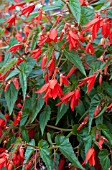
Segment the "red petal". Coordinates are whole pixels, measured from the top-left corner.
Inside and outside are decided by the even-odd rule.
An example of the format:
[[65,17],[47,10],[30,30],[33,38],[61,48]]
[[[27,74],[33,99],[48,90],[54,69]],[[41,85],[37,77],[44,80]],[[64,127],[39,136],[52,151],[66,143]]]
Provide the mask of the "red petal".
[[17,44],[13,46],[7,51],[10,52],[15,52],[16,50],[21,48],[23,46],[21,44]]
[[98,146],[100,150],[102,150],[102,146],[104,142],[104,139],[102,137],[98,143]]
[[78,69],[73,67],[72,67],[68,74],[67,73],[67,78],[68,78]]
[[16,89],[18,90],[19,88],[19,83],[17,78],[14,78],[13,82]]
[[76,101],[75,95],[73,95],[70,102],[70,106],[72,111],[74,111],[75,103],[75,99]]
[[91,27],[92,26],[100,20],[99,18],[96,18],[86,24],[85,27]]
[[99,21],[95,24],[94,25],[92,29],[92,40],[94,40],[97,36],[98,31],[100,27],[100,21]]
[[92,156],[89,160],[89,165],[91,166],[95,166],[95,158],[93,154]]
[[66,100],[71,97],[74,93],[74,91],[73,91],[71,92],[70,92],[60,99],[63,101]]
[[58,166],[58,170],[63,170],[64,167],[63,167],[65,163],[65,159],[61,159],[59,162]]
[[79,99],[80,97],[80,90],[78,89],[76,89],[75,92],[76,99]]
[[47,58],[48,57],[44,56],[43,55],[42,60],[41,66],[42,70],[44,70],[47,60]]
[[44,85],[40,88],[40,89],[35,92],[37,93],[42,93],[47,90],[48,86],[49,88],[49,83],[48,83]]
[[69,33],[69,34],[73,39],[78,40],[79,40],[78,36],[70,30]]
[[50,89],[54,89],[55,85],[58,83],[56,79],[52,80],[49,81],[49,85]]
[[96,78],[95,74],[89,81],[87,86],[88,92],[89,94],[91,90],[94,85]]
[[90,148],[86,154],[86,160],[88,161],[94,153],[95,152],[94,148]]
[[96,117],[98,115],[99,111],[99,106],[97,106],[94,112],[94,117]]
[[82,123],[78,126],[77,130],[80,130],[84,125],[84,123]]
[[55,40],[56,41],[58,36],[58,32],[57,29],[53,29],[51,30],[50,31],[49,37],[51,40]]

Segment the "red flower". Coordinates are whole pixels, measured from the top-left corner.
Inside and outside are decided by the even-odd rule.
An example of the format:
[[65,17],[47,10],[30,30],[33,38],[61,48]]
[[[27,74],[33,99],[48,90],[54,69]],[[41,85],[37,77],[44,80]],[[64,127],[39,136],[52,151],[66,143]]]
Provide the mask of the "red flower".
[[107,111],[109,110],[112,109],[112,102],[107,108],[106,112]]
[[49,82],[41,87],[40,89],[35,92],[38,93],[43,94],[41,93],[45,92],[45,94],[43,98],[45,99],[46,105],[48,103],[48,99],[51,98],[56,99],[57,95],[60,99],[63,94],[63,92],[57,80],[55,79],[51,79],[53,80],[49,80]]
[[106,19],[106,21],[105,19],[103,24],[102,22],[102,31],[101,33],[105,39],[106,38],[110,35],[110,27],[111,29],[110,24],[110,19]]
[[102,135],[98,143],[98,145],[99,149],[102,150],[102,146],[105,140],[107,142],[109,141],[104,137]]
[[90,148],[86,154],[86,157],[83,164],[87,163],[86,162],[87,160],[90,166],[95,166],[95,152],[94,148]]
[[82,123],[78,126],[77,130],[80,130],[86,123],[87,125],[88,119],[89,121],[89,116],[87,115],[84,119]]
[[88,91],[89,94],[91,90],[94,85],[96,78],[96,73],[94,73],[94,74],[81,80],[80,79],[79,86],[83,86],[86,82],[88,83],[87,87]]
[[10,52],[14,53],[19,49],[21,49],[22,45],[21,44],[17,44],[15,45],[10,48],[9,48],[8,52]]
[[13,3],[8,9],[10,11],[15,10],[17,6],[19,7],[23,7],[25,3],[19,3],[14,5]]
[[52,76],[54,70],[55,64],[54,59],[51,59],[48,64],[47,67],[49,70],[49,76]]
[[41,47],[39,48],[34,50],[30,50],[28,51],[32,53],[31,54],[32,58],[38,60],[38,59],[42,52],[42,48]]
[[88,4],[86,0],[80,0],[80,5],[83,6],[87,6]]
[[63,158],[61,158],[58,165],[58,170],[63,170],[65,162],[65,159]]
[[39,41],[38,45],[40,46],[44,45],[45,42],[49,42],[49,38],[48,34],[43,34],[39,35]]
[[18,90],[19,89],[19,85],[18,78],[14,78],[13,81],[13,83],[16,89]]
[[16,119],[15,119],[13,124],[15,125],[13,126],[17,126],[20,120],[22,115],[22,111],[19,111],[17,116]]
[[24,148],[22,147],[19,148],[19,153],[21,158],[24,159]]
[[30,3],[27,7],[24,7],[21,11],[21,15],[25,15],[25,13],[27,18],[34,9],[35,7],[35,4],[34,3]]
[[65,76],[62,74],[60,74],[60,86],[64,85],[63,84],[67,86],[68,86],[68,83],[67,76]]
[[51,31],[50,29],[49,37],[51,41],[57,42],[58,33],[57,29],[52,29]]
[[72,67],[66,77],[69,78],[77,69],[78,68]]
[[67,35],[67,40],[69,43],[69,48],[70,52],[73,48],[77,49],[76,48],[78,44],[80,47],[79,39],[76,33],[71,30],[70,30]]
[[5,166],[6,166],[8,159],[7,161],[8,153],[7,155],[6,151],[5,151],[1,153],[0,156],[0,169],[1,169]]
[[29,170],[30,169],[32,165],[32,161],[28,161],[28,163],[25,167],[25,170]]
[[10,162],[7,166],[7,170],[12,170],[13,168],[13,164],[11,163]]
[[16,15],[13,15],[4,22],[8,24],[7,28],[10,28],[8,27],[12,26],[12,24],[16,25],[15,24]]
[[86,47],[86,52],[92,55],[94,55],[94,49],[91,43],[92,42],[89,42]]
[[74,90],[75,91],[70,92],[63,97],[61,98],[61,102],[56,105],[57,106],[58,106],[64,102],[66,105],[70,100],[70,106],[72,111],[74,111],[74,107],[78,105],[80,96],[80,89],[78,88]]
[[42,59],[41,67],[43,71],[45,68],[45,67],[47,60],[47,56],[43,56]]
[[28,38],[28,36],[30,32],[31,31],[29,26],[25,26],[24,29],[24,33]]
[[98,114],[100,110],[99,107],[100,106],[97,106],[94,111],[94,116],[95,118]]
[[100,57],[96,59],[99,60],[103,62],[104,62],[104,55],[103,55]]
[[101,25],[102,19],[101,19],[98,17],[95,18],[91,21],[86,24],[85,27],[88,27],[86,28],[81,32],[84,33],[87,31],[90,31],[92,35],[92,39],[93,41],[96,37],[99,29]]

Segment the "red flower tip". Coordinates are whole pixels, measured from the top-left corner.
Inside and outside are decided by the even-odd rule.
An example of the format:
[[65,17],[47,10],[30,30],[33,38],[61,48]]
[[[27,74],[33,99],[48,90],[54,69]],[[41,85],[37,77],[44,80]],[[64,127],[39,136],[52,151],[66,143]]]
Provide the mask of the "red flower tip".
[[21,49],[22,45],[23,44],[17,44],[15,45],[10,48],[9,48],[8,52],[10,52],[14,53],[19,49]]
[[34,3],[30,3],[27,7],[24,7],[21,11],[21,15],[25,15],[25,13],[27,18],[34,9],[35,7],[35,4]]
[[95,166],[95,152],[94,148],[90,148],[86,154],[86,158],[83,164],[87,163],[86,162],[87,160],[90,166]]
[[53,29],[51,30],[50,31],[49,36],[50,40],[55,41],[53,42],[57,42],[58,33],[57,29]]

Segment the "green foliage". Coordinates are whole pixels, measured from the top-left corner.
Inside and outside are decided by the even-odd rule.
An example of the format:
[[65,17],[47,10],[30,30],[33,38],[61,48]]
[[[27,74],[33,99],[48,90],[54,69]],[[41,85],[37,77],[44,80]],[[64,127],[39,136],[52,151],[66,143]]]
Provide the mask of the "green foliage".
[[60,152],[71,162],[78,168],[83,169],[81,170],[85,170],[84,169],[79,162],[74,152],[71,144],[70,143],[68,138],[62,135],[58,135],[57,137],[56,135],[55,141],[56,143],[59,147]]
[[47,124],[48,120],[50,120],[51,110],[49,106],[45,106],[45,107],[42,113],[40,114],[39,119],[40,127],[42,134],[43,135],[45,127]]
[[100,160],[100,162],[102,166],[103,170],[108,170],[110,166],[110,160],[108,155],[109,153],[107,149],[104,149],[100,151],[98,155],[98,156]]
[[69,0],[68,6],[69,4],[70,10],[71,10],[73,15],[78,23],[79,25],[80,21],[81,13],[81,9],[79,0]]
[[42,140],[40,141],[39,141],[38,145],[40,153],[40,156],[44,162],[46,166],[49,170],[51,170],[51,165],[50,154],[50,150],[49,150],[47,141],[43,140]]
[[8,108],[10,115],[11,115],[14,108],[14,105],[17,99],[18,93],[18,89],[17,91],[13,83],[11,83],[8,88],[8,89],[5,93],[5,99],[7,103]]
[[[35,140],[33,139],[27,144],[31,145],[31,146],[27,146],[25,153],[25,157],[24,164],[27,163],[30,157],[33,153],[35,150],[35,148],[33,147],[31,147],[36,145],[35,144]],[[24,170],[24,167],[23,168]]]
[[64,54],[68,60],[72,63],[85,75],[86,75],[86,73],[82,63],[78,54],[73,52],[68,52],[66,50]]
[[112,80],[112,31],[111,27],[112,19],[112,2],[103,0],[88,3],[82,0],[53,0],[48,2],[43,0],[38,1],[34,0],[24,0],[20,2],[6,0],[2,0],[0,4],[0,94],[0,169],[18,169],[22,170],[47,169],[49,170],[72,169],[92,170],[97,168],[105,170],[111,169],[112,141]]

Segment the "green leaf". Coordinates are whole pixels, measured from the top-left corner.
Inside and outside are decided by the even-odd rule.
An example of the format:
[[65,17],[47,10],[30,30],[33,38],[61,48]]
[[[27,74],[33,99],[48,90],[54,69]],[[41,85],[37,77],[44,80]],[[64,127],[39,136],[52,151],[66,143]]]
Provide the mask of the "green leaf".
[[102,117],[102,114],[106,111],[107,107],[108,106],[104,106],[100,113],[95,117],[96,119],[100,117],[101,115]]
[[24,101],[25,99],[27,87],[27,78],[25,73],[21,72],[20,75],[19,79],[20,81],[21,86],[22,88]]
[[79,132],[77,129],[79,125],[77,124],[75,124],[72,128],[72,134],[77,135]]
[[111,20],[112,18],[112,10],[108,10],[108,16]]
[[18,150],[18,146],[21,144],[22,140],[20,137],[18,137],[15,142],[13,147],[11,151],[12,151],[12,157],[14,153]]
[[56,135],[55,142],[59,147],[60,152],[71,162],[72,162],[74,166],[77,166],[75,167],[82,169],[80,170],[84,170],[84,169],[78,160],[73,150],[71,143],[70,143],[68,138],[62,135],[58,135],[57,137]]
[[89,131],[90,133],[92,123],[94,116],[94,112],[96,107],[100,104],[101,98],[100,96],[96,94],[91,100],[91,102],[89,110]]
[[16,38],[12,37],[10,40],[10,47],[16,45],[14,44],[18,44],[18,42]]
[[69,0],[68,4],[73,15],[78,23],[79,25],[80,21],[81,13],[81,8],[79,0]]
[[20,122],[20,126],[24,126],[27,120],[29,115],[28,114],[28,113],[23,110],[22,115]]
[[57,115],[56,126],[60,120],[65,114],[67,111],[69,107],[69,105],[65,105],[64,102],[62,105],[58,107],[58,113]]
[[63,7],[64,3],[62,1],[58,0],[57,1],[53,1],[55,2],[51,5],[47,5],[43,7],[44,12],[45,11],[48,11],[57,10]]
[[[51,167],[52,165],[52,170],[59,170],[59,166],[58,168],[60,157],[58,153],[54,153],[52,156],[53,160],[52,158],[51,162],[52,160],[51,165],[52,163]],[[55,157],[55,162],[54,160]]]
[[26,63],[21,63],[20,67],[21,71],[19,77],[20,82],[23,94],[23,97],[25,101],[25,99],[27,88],[27,78],[25,70],[26,72]]
[[110,164],[110,160],[108,154],[109,156],[109,153],[107,149],[104,149],[100,151],[98,155],[98,156],[100,160],[101,165],[103,169],[104,170],[109,170]]
[[82,73],[83,74],[86,76],[86,73],[83,65],[78,54],[77,53],[72,51],[72,52],[65,51],[65,54],[64,52],[65,57],[79,69]]
[[103,82],[102,85],[103,90],[111,97],[112,97],[112,83],[111,85],[107,82]]
[[40,115],[39,119],[40,127],[42,134],[43,135],[45,127],[46,126],[48,121],[50,118],[51,110],[49,106],[45,106],[44,110]]
[[50,150],[49,150],[47,141],[43,140],[39,141],[38,145],[40,153],[40,156],[45,164],[48,170],[51,170],[51,165],[50,154]]
[[78,105],[79,106],[75,106],[76,113],[81,115],[81,116],[85,113],[85,109],[84,105],[82,101],[80,101]]
[[14,69],[14,70],[10,72],[8,76],[7,76],[5,80],[6,80],[6,81],[15,76],[19,74],[21,72],[17,69]]
[[89,135],[88,136],[83,138],[85,149],[85,155],[90,148],[91,148],[92,142],[92,137],[93,136]]
[[42,97],[37,100],[33,98],[32,99],[32,110],[33,108],[32,113],[31,123],[34,121],[38,114],[41,110],[44,104],[44,99]]
[[5,64],[0,70],[0,73],[5,74],[9,69],[10,71],[10,68],[16,64],[17,60],[17,58],[12,58],[14,59],[10,59],[12,60],[6,63]]
[[94,5],[101,4],[101,3],[105,3],[105,0],[100,0],[92,4]]
[[48,132],[47,134],[47,138],[48,142],[52,145],[53,143],[51,138],[51,134]]
[[112,145],[112,135],[110,131],[106,125],[99,125],[98,128],[99,128],[103,131],[102,132],[107,139],[108,139],[110,144]]
[[27,77],[32,71],[32,70],[34,67],[36,63],[36,60],[32,58],[28,58],[27,61],[28,66],[27,67],[27,71],[26,69],[27,73]]
[[17,91],[15,87],[12,82],[9,87],[8,88],[8,89],[5,93],[5,99],[7,103],[8,109],[11,116],[12,110],[13,112],[14,105],[17,99],[18,93],[18,89]]
[[85,24],[94,18],[94,9],[93,9],[89,7],[82,6],[81,9],[81,24],[84,25]]
[[6,123],[6,119],[4,115],[0,112],[0,118],[4,120]]
[[[28,161],[30,157],[35,150],[35,148],[30,146],[29,145],[26,149],[25,154],[25,159],[23,164],[26,164]],[[34,146],[35,146],[35,140],[33,139],[27,144]],[[23,167],[23,169],[24,169],[24,168]]]
[[26,130],[22,130],[22,137],[24,141],[28,143],[29,142],[29,138],[28,131]]
[[33,39],[32,43],[31,50],[34,50],[35,46],[36,48],[37,41],[36,40],[38,36],[38,32],[36,32]]

